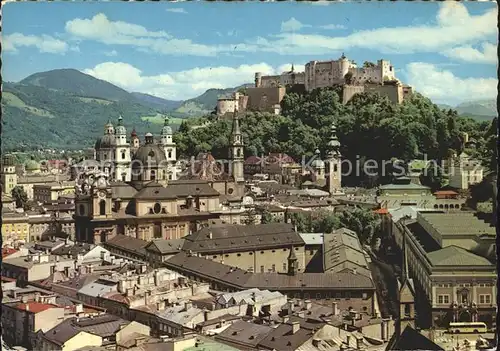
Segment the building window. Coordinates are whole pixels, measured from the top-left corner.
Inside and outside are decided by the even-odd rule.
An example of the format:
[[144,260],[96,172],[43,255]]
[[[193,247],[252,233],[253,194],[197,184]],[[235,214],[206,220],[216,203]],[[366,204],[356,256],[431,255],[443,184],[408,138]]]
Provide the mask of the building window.
[[240,257],[242,255],[239,253],[238,252],[237,257]]
[[265,268],[262,264],[260,267],[260,272],[263,273],[264,273],[264,270]]
[[105,215],[106,213],[106,202],[105,200],[101,200],[99,204],[99,214],[101,215]]
[[126,153],[122,151],[121,155],[122,159],[122,160],[126,159]]
[[172,152],[170,149],[168,152],[168,158],[171,159],[172,157]]
[[411,305],[409,304],[405,304],[404,308],[404,312],[405,316],[410,316],[411,314]]
[[314,255],[314,250],[310,250],[309,254],[312,255]]
[[213,259],[217,259],[217,256],[215,255],[214,254]]
[[438,303],[441,304],[449,304],[450,302],[450,296],[448,295],[438,295]]
[[285,263],[283,263],[283,271],[286,271],[287,269],[287,264]]
[[272,272],[276,272],[276,269],[275,264],[272,264],[271,272],[272,270]]
[[346,299],[350,299],[351,295],[350,292],[346,292],[345,295]]
[[151,170],[151,177],[150,175],[151,180],[156,180],[156,172],[155,170]]
[[153,210],[155,214],[159,214],[161,211],[161,205],[160,203],[156,203],[153,208]]
[[480,294],[479,297],[479,303],[482,304],[490,304],[491,302],[491,295],[489,294]]
[[80,204],[79,207],[79,212],[81,216],[82,214],[82,217],[85,213],[85,209],[84,205]]

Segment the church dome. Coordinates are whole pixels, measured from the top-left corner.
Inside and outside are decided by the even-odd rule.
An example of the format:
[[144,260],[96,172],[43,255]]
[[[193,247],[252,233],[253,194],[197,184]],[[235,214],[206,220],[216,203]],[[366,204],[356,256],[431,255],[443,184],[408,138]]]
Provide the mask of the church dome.
[[135,161],[140,161],[138,162],[132,162],[133,166],[147,165],[151,167],[157,166],[162,162],[166,161],[166,156],[162,148],[155,144],[151,133],[146,133],[146,144],[139,147],[136,152],[133,159]]
[[162,129],[161,135],[172,135],[172,129],[169,124],[169,118],[167,117],[165,117],[164,121],[164,125]]
[[325,166],[325,162],[322,160],[321,159],[320,154],[321,156],[319,149],[315,150],[316,158],[311,164],[312,167],[317,168],[324,168]]
[[116,146],[116,141],[115,136],[110,134],[106,134],[98,139],[95,144],[95,148],[96,150],[103,149],[107,149],[112,148]]

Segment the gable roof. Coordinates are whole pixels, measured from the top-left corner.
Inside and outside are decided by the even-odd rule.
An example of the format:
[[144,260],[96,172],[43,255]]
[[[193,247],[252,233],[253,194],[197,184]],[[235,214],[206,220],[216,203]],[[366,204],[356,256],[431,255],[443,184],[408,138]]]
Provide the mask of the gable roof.
[[419,350],[444,350],[444,349],[430,340],[420,333],[418,332],[409,325],[408,324],[404,330],[398,338],[396,334],[394,334],[395,342],[391,343],[391,341],[386,349],[386,350],[391,351],[402,350],[400,351]]
[[493,266],[491,262],[485,258],[474,254],[458,246],[452,245],[439,250],[427,253],[427,256],[433,266],[444,267],[469,266]]
[[184,250],[190,250],[196,252],[241,251],[251,249],[262,249],[266,247],[279,247],[296,245],[301,246],[304,242],[298,233],[295,232],[292,224],[278,223],[268,223],[270,224],[250,225],[245,226],[226,224],[206,227],[192,234],[185,237]]
[[145,251],[151,251],[158,252],[161,254],[168,254],[172,253],[173,254],[177,253],[181,251],[185,241],[182,237],[181,239],[173,239],[169,240],[161,239],[155,239],[145,246]]

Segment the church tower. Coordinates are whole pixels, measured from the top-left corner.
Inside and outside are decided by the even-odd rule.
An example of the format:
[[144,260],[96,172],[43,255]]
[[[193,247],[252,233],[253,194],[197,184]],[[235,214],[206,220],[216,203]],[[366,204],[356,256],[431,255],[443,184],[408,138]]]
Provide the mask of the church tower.
[[130,165],[131,161],[130,144],[127,142],[126,129],[123,125],[123,119],[121,115],[119,117],[117,126],[115,130],[115,137],[116,143],[114,168],[114,179],[127,182],[131,180],[131,172]]
[[236,183],[237,182],[244,182],[244,148],[241,131],[240,130],[238,113],[235,110],[233,117],[233,125],[231,135],[230,158],[231,165],[229,169]]
[[10,155],[6,155],[2,158],[1,173],[1,177],[0,177],[2,189],[2,193],[11,196],[12,189],[17,185],[17,175],[15,171],[15,167],[14,158]]
[[168,164],[168,180],[177,180],[176,154],[176,145],[173,139],[173,134],[172,129],[169,124],[169,118],[165,115],[164,125],[161,132],[161,139],[160,143],[163,148]]
[[407,253],[408,253],[406,233],[403,233],[402,255],[403,257],[402,274],[399,292],[399,306],[400,306],[398,319],[396,325],[396,333],[400,334],[408,325],[415,328],[415,320],[416,316],[415,307],[415,291],[412,279],[409,278],[408,261]]
[[335,122],[333,122],[331,126],[331,131],[330,140],[327,145],[328,146],[327,167],[328,165],[327,176],[327,181],[328,191],[332,194],[338,192],[341,188],[341,179],[342,175],[341,170],[341,164],[340,143],[337,137],[337,134]]

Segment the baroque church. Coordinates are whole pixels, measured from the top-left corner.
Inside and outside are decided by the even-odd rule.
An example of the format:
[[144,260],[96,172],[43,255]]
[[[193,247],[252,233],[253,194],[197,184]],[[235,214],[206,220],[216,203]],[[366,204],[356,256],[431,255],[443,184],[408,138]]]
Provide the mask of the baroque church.
[[[104,135],[98,139],[95,145],[95,160],[86,160],[74,166],[72,178],[76,181],[75,218],[76,240],[95,244],[107,241],[117,235],[125,235],[148,241],[157,238],[178,239],[198,230],[211,220],[220,218],[221,212],[220,195],[243,196],[245,187],[243,172],[244,146],[238,118],[235,114],[229,147],[228,169],[220,179],[204,179],[199,172],[188,171],[185,176],[180,176],[180,168],[177,163],[176,146],[173,140],[173,133],[166,117],[158,142],[150,132],[146,134],[142,144],[134,129],[128,142],[123,120],[119,117],[116,129],[110,121],[105,126]],[[193,158],[190,171],[199,163]]]

